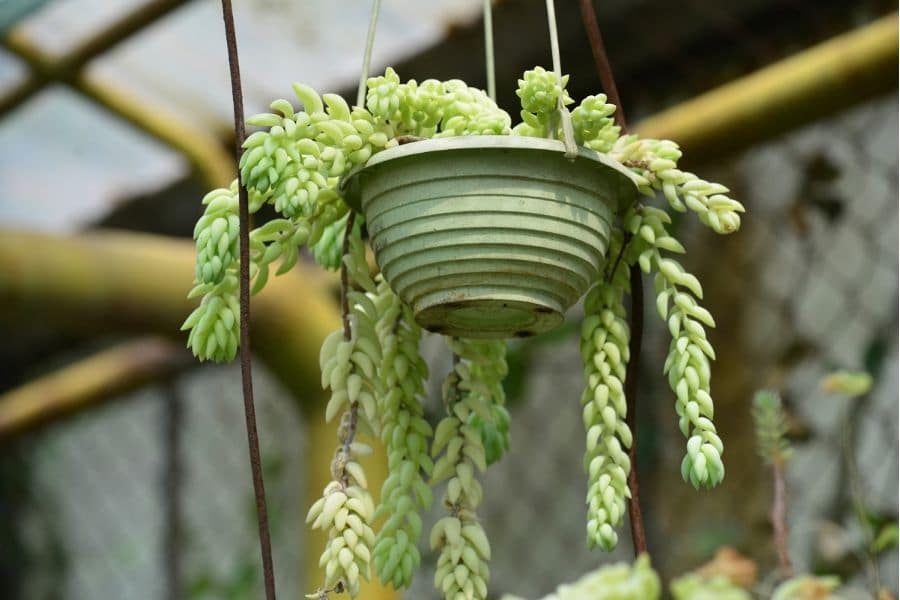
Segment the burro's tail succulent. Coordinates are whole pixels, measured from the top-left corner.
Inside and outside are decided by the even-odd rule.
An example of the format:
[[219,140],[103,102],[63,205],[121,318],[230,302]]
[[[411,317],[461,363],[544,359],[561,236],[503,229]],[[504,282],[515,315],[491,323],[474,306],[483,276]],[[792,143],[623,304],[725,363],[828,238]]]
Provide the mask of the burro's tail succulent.
[[[484,493],[477,476],[509,448],[510,415],[504,406],[505,346],[504,342],[452,339],[449,344],[458,358],[444,388],[445,418],[429,424],[421,400],[428,368],[418,350],[421,333],[409,308],[384,281],[368,272],[361,215],[352,215],[340,192],[341,179],[375,155],[407,139],[495,135],[564,139],[603,154],[627,168],[646,200],[622,207],[611,233],[605,268],[590,284],[580,338],[585,384],[581,404],[586,440],[588,546],[614,549],[629,497],[631,432],[628,425],[627,371],[631,334],[625,300],[632,292],[629,274],[635,266],[653,278],[656,308],[672,339],[662,371],[674,396],[678,425],[685,438],[682,477],[698,489],[715,486],[724,478],[723,445],[715,427],[711,380],[715,352],[707,333],[716,323],[702,304],[702,285],[676,258],[686,250],[677,239],[672,214],[689,212],[716,234],[737,231],[744,209],[723,186],[677,168],[682,152],[674,142],[624,135],[613,119],[616,109],[602,93],[575,102],[565,89],[569,79],[538,67],[523,74],[516,90],[521,103],[518,124],[483,91],[458,80],[402,81],[393,68],[368,80],[363,106],[350,106],[337,94],[320,95],[307,85],[293,84],[295,102],[274,100],[270,111],[247,120],[257,130],[246,139],[240,163],[240,183],[248,188],[251,214],[268,205],[277,216],[250,231],[250,270],[253,294],[263,290],[274,267],[276,276],[288,272],[299,261],[304,245],[324,269],[342,268],[349,287],[344,317],[347,327],[326,339],[321,355],[322,385],[330,392],[325,418],[339,420],[339,440],[331,470],[333,478],[309,512],[309,521],[329,536],[321,561],[326,583],[312,598],[343,590],[355,598],[373,568],[383,583],[406,587],[421,559],[417,543],[424,529],[421,513],[432,503],[432,485],[446,485],[442,501],[448,513],[430,528],[430,546],[439,553],[435,585],[446,600],[481,599],[488,597],[490,544],[476,511]],[[198,253],[192,296],[202,300],[184,323],[190,348],[200,360],[232,361],[238,346],[238,182],[209,193],[203,200],[205,211],[193,233]],[[621,565],[603,570],[559,591],[553,598],[656,598],[660,582],[644,557],[633,566]],[[359,458],[371,449],[357,439],[357,431],[381,438],[387,450],[389,473],[376,506]],[[612,593],[630,588],[637,596]]]

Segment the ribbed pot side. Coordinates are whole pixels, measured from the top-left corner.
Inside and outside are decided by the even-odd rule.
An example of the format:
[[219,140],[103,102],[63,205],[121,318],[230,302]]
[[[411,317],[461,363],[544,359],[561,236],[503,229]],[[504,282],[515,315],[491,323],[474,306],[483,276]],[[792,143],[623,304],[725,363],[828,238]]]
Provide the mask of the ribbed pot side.
[[583,295],[604,264],[614,209],[636,193],[625,169],[585,149],[574,161],[565,158],[557,142],[507,136],[484,136],[423,141],[382,152],[346,183],[348,201],[363,209],[377,263],[392,288],[414,311],[417,322],[426,329],[448,335],[475,338],[525,337],[549,330],[560,324],[566,311]]

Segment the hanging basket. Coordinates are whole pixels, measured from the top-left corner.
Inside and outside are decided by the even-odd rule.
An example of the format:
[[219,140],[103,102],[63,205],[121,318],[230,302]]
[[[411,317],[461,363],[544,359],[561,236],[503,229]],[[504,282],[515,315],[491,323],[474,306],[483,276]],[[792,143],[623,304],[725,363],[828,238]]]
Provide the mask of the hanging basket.
[[385,278],[403,301],[413,308],[417,322],[426,329],[443,334],[472,338],[527,337],[555,328],[597,277],[604,263],[614,212],[637,195],[632,174],[615,160],[582,147],[572,161],[564,156],[564,143],[555,140],[509,136],[474,136],[425,140],[398,146],[379,153],[341,182],[348,205],[364,214],[376,259]]

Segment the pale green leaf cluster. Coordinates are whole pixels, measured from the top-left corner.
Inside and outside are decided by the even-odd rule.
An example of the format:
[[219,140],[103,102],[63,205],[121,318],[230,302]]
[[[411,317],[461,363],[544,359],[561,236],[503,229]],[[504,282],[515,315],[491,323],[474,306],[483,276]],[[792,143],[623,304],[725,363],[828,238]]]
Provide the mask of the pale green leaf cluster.
[[470,423],[479,429],[485,449],[486,462],[489,466],[500,460],[510,447],[510,428],[511,420],[509,412],[502,404],[494,403],[491,407],[492,419],[486,420],[473,413]]
[[[240,165],[242,182],[247,186],[250,212],[254,213],[267,202],[283,216],[250,232],[250,268],[254,294],[260,291],[267,281],[271,264],[279,262],[277,274],[287,272],[298,260],[300,247],[307,243],[317,245],[325,232],[330,233],[318,250],[323,262],[335,263],[334,241],[342,229],[333,225],[349,211],[335,190],[339,179],[351,167],[364,161],[388,142],[388,134],[377,131],[374,119],[363,109],[350,110],[339,96],[327,95],[322,99],[309,87],[295,83],[295,92],[308,111],[295,112],[288,100],[277,100],[271,104],[275,112],[250,117],[249,124],[268,127],[267,131],[257,131],[246,139]],[[237,273],[238,191],[236,181],[228,188],[214,190],[203,199],[206,209],[193,233],[197,243],[196,287],[191,294],[236,299],[237,288],[229,283],[222,287],[218,285]],[[198,358],[225,361],[233,359],[237,347],[227,335],[210,336],[229,324],[236,339],[237,325],[225,317],[202,319],[210,314],[204,303],[185,323],[182,329],[191,329],[188,344]],[[223,327],[209,326],[211,320],[220,320]],[[206,327],[195,330],[201,321]]]
[[194,234],[197,255],[195,279],[197,283],[212,284],[221,282],[227,271],[238,260],[238,243],[239,223],[236,187],[229,189],[218,189],[211,192],[204,198],[203,203],[206,207],[203,215],[195,225]]
[[610,150],[611,156],[628,166],[640,177],[639,184],[641,191],[649,195],[662,192],[672,209],[678,212],[694,211],[702,223],[717,233],[724,234],[735,232],[739,229],[744,208],[739,202],[727,196],[728,188],[720,184],[706,181],[689,172],[679,170],[676,165],[683,154],[676,143],[668,140],[642,139],[635,135],[628,135],[618,138]]
[[238,189],[235,181],[230,187],[213,190],[204,197],[202,202],[206,207],[194,230],[197,252],[194,287],[188,294],[189,298],[203,296],[200,304],[188,317],[180,329],[190,330],[187,343],[194,355],[203,360],[227,361],[233,359],[238,347],[240,314],[238,300],[239,285],[237,275],[238,249],[237,239],[238,225]]
[[376,519],[387,518],[376,538],[373,555],[373,564],[382,582],[398,588],[408,586],[414,570],[420,565],[421,559],[417,546],[422,530],[421,511],[431,507],[432,495],[429,481],[433,467],[428,448],[433,431],[425,419],[421,398],[429,369],[419,352],[421,329],[415,324],[411,311],[379,276],[374,302],[380,317],[375,325],[382,353],[379,374],[383,389],[379,404],[383,440],[388,454],[388,474],[381,491],[381,502],[376,512]]
[[615,124],[613,116],[616,110],[615,105],[607,102],[607,97],[603,94],[586,96],[579,105],[572,112],[573,127],[577,143],[599,152],[609,152],[620,136],[621,130],[619,126]]
[[[183,324],[182,329],[190,329],[188,345],[201,360],[211,359],[220,362],[231,360],[236,353],[238,340],[238,265],[237,242],[231,239],[231,232],[223,229],[223,222],[238,223],[238,189],[235,181],[229,189],[219,189],[209,193],[204,199],[207,208],[195,231],[198,247],[195,285],[188,297],[204,296],[201,304]],[[253,230],[249,233],[251,293],[258,293],[268,281],[270,264],[280,260],[276,274],[286,273],[299,259],[299,248],[310,238],[310,225],[306,218],[277,218]],[[216,246],[223,247],[227,244],[235,246],[216,255],[206,250],[212,241],[217,239]],[[251,201],[251,209],[258,209],[259,205]],[[250,197],[258,199],[259,195],[255,193]]]
[[[310,509],[307,519],[315,529],[322,529],[328,533],[328,541],[319,563],[324,570],[325,576],[323,585],[325,589],[334,589],[339,585],[354,599],[359,593],[361,579],[369,579],[371,551],[375,539],[371,524],[375,508],[371,496],[360,481],[348,475],[348,484],[334,480],[324,488],[323,495]],[[347,453],[347,459],[355,458],[356,451]],[[347,462],[351,468],[358,468],[358,462]]]
[[[354,166],[365,162],[373,154],[384,147],[393,136],[391,128],[380,123],[364,108],[355,107],[351,110],[343,99],[335,94],[318,95],[313,89],[301,84],[294,84],[295,94],[305,109],[296,113],[288,100],[277,100],[270,105],[273,111],[248,118],[248,124],[269,128],[250,135],[245,142],[240,164],[241,180],[247,187],[261,193],[276,210],[288,217],[313,216],[323,202],[318,201],[320,194],[325,194],[330,202],[335,196],[338,179]],[[324,219],[329,224],[339,215]]]
[[734,584],[729,578],[720,575],[712,578],[707,578],[700,575],[691,573],[673,580],[669,586],[673,600],[753,600],[751,594],[744,589]]
[[[562,585],[554,592],[541,600],[659,600],[661,593],[661,584],[658,576],[652,567],[648,556],[644,554],[637,558],[633,566],[626,563],[620,563],[603,567],[583,577],[574,583]],[[500,600],[523,600],[520,598],[507,595]]]
[[558,137],[562,134],[559,127],[558,110],[561,105],[565,106],[573,102],[566,92],[565,87],[568,81],[568,75],[559,77],[552,71],[548,71],[540,67],[524,72],[523,78],[518,80],[518,87],[516,93],[520,100],[522,108],[520,115],[523,121],[513,128],[513,134],[522,136],[535,137]]
[[182,330],[190,329],[187,342],[194,355],[203,360],[213,360],[217,362],[230,361],[236,353],[239,341],[240,309],[238,299],[239,283],[236,272],[229,272],[218,284],[202,284],[195,287],[189,297],[203,296],[200,305],[191,313],[182,326]]
[[[329,270],[337,270],[341,264],[344,240],[346,233],[346,227],[350,214],[349,210],[344,216],[325,227],[320,238],[310,249],[315,261],[321,266]],[[353,235],[360,235],[363,218],[357,214],[354,224]]]
[[[193,311],[182,326],[182,330],[189,329],[188,345],[196,356],[203,360],[227,361],[233,358],[237,350],[239,334],[238,283],[238,186],[235,180],[229,188],[216,189],[206,195],[202,201],[206,208],[194,231],[197,247],[195,285],[188,297],[203,296],[200,306]],[[256,293],[264,286],[268,276],[270,263],[280,258],[279,274],[292,267],[298,257],[297,246],[303,244],[309,236],[309,228],[305,220],[276,219],[250,232],[250,276],[253,283],[251,292]],[[249,194],[251,212],[258,210],[262,203],[261,194],[254,192]]]
[[503,402],[501,379],[506,375],[505,343],[498,341],[452,339],[450,345],[459,360],[444,383],[444,401],[449,415],[438,424],[431,452],[436,458],[432,479],[433,484],[448,481],[443,503],[450,514],[437,522],[430,532],[430,547],[440,552],[435,572],[435,586],[447,600],[465,599],[486,600],[489,576],[490,547],[485,533],[476,516],[476,510],[482,499],[482,487],[475,474],[487,468],[481,432],[470,420],[473,414],[489,422],[492,418],[491,405]]
[[271,220],[258,228],[250,232],[250,277],[252,282],[251,293],[255,294],[262,290],[268,280],[271,264],[278,262],[276,275],[280,275],[289,271],[297,262],[299,258],[299,249],[310,237],[310,229],[309,222],[302,217],[293,219],[280,218]]
[[539,66],[534,69],[525,72],[522,79],[519,79],[516,94],[520,98],[522,109],[541,118],[547,117],[557,109],[561,99],[564,106],[572,102],[565,89],[570,76],[566,75],[559,77],[552,71],[548,71]]
[[627,406],[624,385],[629,357],[629,330],[622,301],[628,286],[627,268],[619,268],[620,276],[596,283],[585,298],[585,316],[581,331],[581,350],[586,388],[582,395],[583,419],[586,432],[586,451],[584,457],[584,467],[588,474],[587,507],[587,539],[589,548],[598,547],[608,552],[617,545],[618,536],[614,528],[622,524],[626,508],[626,499],[630,497],[627,481],[631,466],[628,450],[633,440],[626,421]]
[[[508,371],[506,360],[506,344],[499,342],[484,342],[468,341],[471,346],[480,348],[481,355],[479,359],[470,361],[471,378],[478,383],[478,387],[473,389],[470,393],[489,395],[487,402],[491,408],[487,416],[474,411],[471,415],[469,424],[477,428],[480,432],[485,450],[486,465],[490,465],[498,461],[510,447],[510,415],[505,406],[505,393],[502,383]],[[460,350],[457,342],[451,340],[451,345]]]
[[358,430],[373,436],[380,430],[376,399],[382,395],[381,381],[377,370],[383,359],[375,324],[380,315],[371,297],[377,289],[369,275],[362,241],[357,236],[350,239],[350,251],[344,258],[351,281],[361,288],[348,291],[350,334],[349,339],[343,330],[338,330],[329,335],[323,344],[320,355],[323,387],[330,390],[330,398],[326,407],[326,419],[331,420],[342,412],[343,416],[338,431],[339,446],[331,465],[332,480],[326,487],[321,498],[311,507],[307,517],[313,528],[325,531],[329,538],[320,560],[325,572],[324,589],[333,589],[338,586],[354,598],[358,595],[361,580],[369,580],[375,540],[372,525],[375,515],[375,507],[367,486],[367,479],[358,458],[370,450],[353,439]]
[[398,135],[410,135],[422,137],[444,137],[478,135],[505,135],[510,133],[510,117],[482,90],[470,87],[461,80],[450,80],[443,82],[431,79],[423,81],[420,85],[413,79],[402,84],[394,69],[388,68],[383,76],[369,78],[367,85],[366,107],[379,122],[388,124]]

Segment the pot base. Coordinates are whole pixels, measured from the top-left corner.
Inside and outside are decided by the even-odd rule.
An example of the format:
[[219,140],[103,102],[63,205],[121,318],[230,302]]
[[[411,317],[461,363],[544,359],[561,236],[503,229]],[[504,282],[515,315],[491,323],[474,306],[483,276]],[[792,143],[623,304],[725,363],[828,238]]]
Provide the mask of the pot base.
[[473,297],[457,299],[449,298],[433,303],[426,299],[418,303],[414,307],[416,321],[427,330],[445,335],[487,339],[502,337],[529,337],[556,327],[563,321],[564,315],[561,307],[553,303],[541,301],[537,299],[499,299],[495,293],[488,297]]

